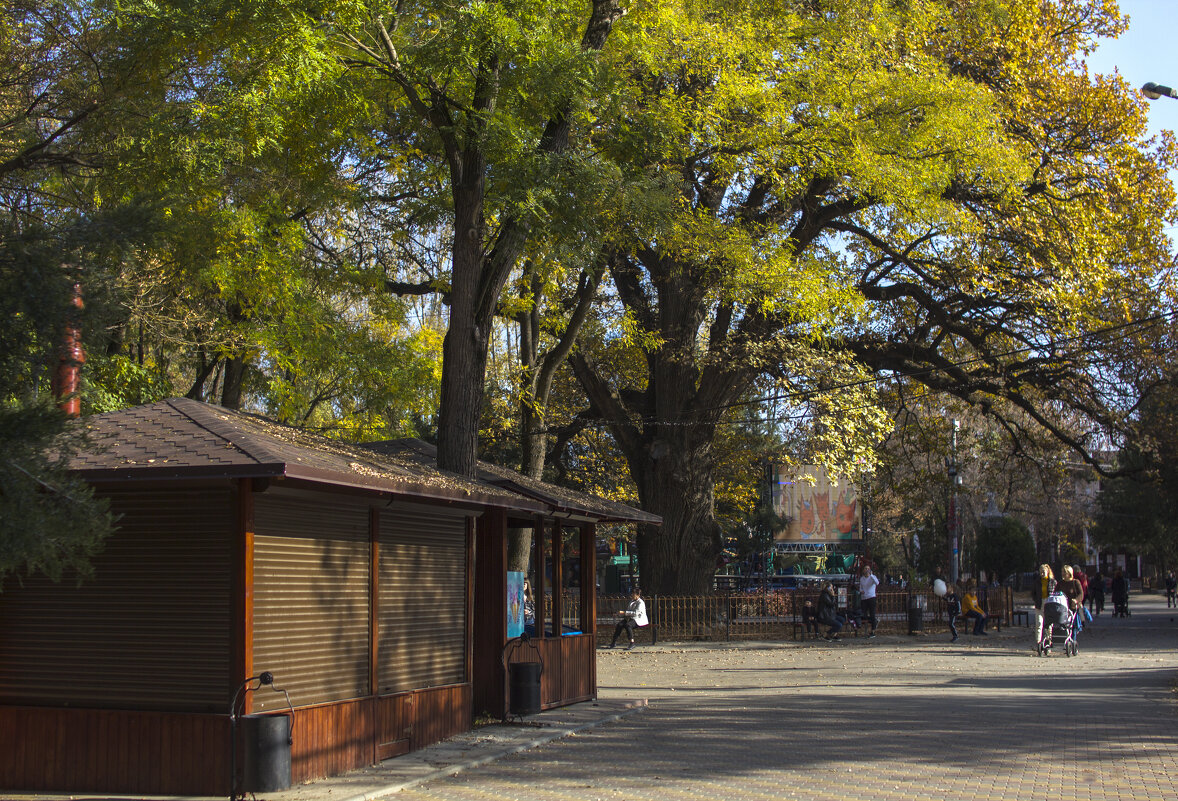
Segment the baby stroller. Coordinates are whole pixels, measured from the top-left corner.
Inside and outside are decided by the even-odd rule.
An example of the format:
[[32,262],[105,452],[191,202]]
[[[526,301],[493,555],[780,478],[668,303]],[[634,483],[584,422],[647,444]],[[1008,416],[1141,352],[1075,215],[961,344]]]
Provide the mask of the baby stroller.
[[1062,594],[1052,594],[1044,601],[1042,611],[1042,625],[1036,644],[1037,654],[1041,656],[1049,655],[1052,646],[1057,642],[1062,642],[1065,656],[1074,656],[1077,652],[1076,627],[1075,613],[1070,610],[1067,597]]

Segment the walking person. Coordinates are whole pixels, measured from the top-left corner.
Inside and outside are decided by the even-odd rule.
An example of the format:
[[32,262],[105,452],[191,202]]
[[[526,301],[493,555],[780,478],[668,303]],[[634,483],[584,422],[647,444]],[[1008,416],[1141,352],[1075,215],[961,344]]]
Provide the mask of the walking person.
[[956,626],[956,619],[961,613],[961,603],[959,598],[956,593],[956,587],[948,584],[944,598],[948,620],[949,629],[952,636],[950,641],[955,643],[958,639],[958,632]]
[[845,623],[845,618],[838,614],[838,608],[834,585],[828,581],[823,587],[818,600],[816,618],[819,623],[827,626],[828,630],[823,639],[829,642],[840,641],[839,632]]
[[[1075,576],[1072,566],[1065,564],[1061,569],[1061,577],[1056,588],[1068,598],[1068,610],[1074,614],[1078,612],[1082,604],[1083,593],[1081,583]],[[1082,630],[1082,618],[1077,616],[1076,621],[1077,630]]]
[[1111,582],[1111,591],[1114,608],[1114,617],[1129,617],[1128,601],[1129,595],[1129,584],[1121,569],[1117,569]]
[[867,638],[872,638],[876,637],[877,619],[877,600],[876,593],[879,582],[878,577],[874,575],[869,565],[864,565],[859,579],[861,617],[870,623],[870,631]]
[[1169,571],[1165,580],[1165,585],[1167,604],[1167,608],[1178,606],[1178,599],[1176,599],[1176,592],[1178,592],[1178,579],[1175,578],[1173,571]]
[[609,648],[614,648],[619,637],[624,631],[629,641],[628,650],[635,646],[635,627],[645,627],[649,622],[647,615],[645,603],[638,588],[632,591],[631,600],[626,609],[620,612],[620,619],[616,626]]
[[1090,581],[1088,594],[1089,606],[1093,615],[1098,615],[1103,611],[1105,600],[1105,578],[1102,572],[1098,569],[1096,573]]
[[1082,610],[1086,602],[1089,590],[1089,579],[1085,570],[1081,565],[1078,564],[1073,566],[1073,576],[1080,582],[1082,593],[1080,600],[1080,607]]

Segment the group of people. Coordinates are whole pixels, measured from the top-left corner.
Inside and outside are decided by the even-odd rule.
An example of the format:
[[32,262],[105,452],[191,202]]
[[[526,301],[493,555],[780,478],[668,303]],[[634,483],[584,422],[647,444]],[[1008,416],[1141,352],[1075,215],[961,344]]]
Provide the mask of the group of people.
[[1064,565],[1057,580],[1049,564],[1042,564],[1038,570],[1038,580],[1032,586],[1032,599],[1036,608],[1041,608],[1044,599],[1055,591],[1067,596],[1069,608],[1074,612],[1084,605],[1090,594],[1090,587],[1095,594],[1096,589],[1093,585],[1099,586],[1099,606],[1103,608],[1103,578],[1098,572],[1091,583],[1084,570],[1078,566]]
[[[1049,653],[1056,638],[1056,633],[1062,632],[1064,650],[1074,655],[1076,635],[1082,631],[1085,617],[1092,621],[1092,616],[1085,606],[1086,601],[1094,590],[1093,583],[1099,583],[1101,597],[1103,593],[1103,578],[1098,572],[1093,582],[1089,582],[1086,572],[1079,566],[1064,565],[1057,580],[1049,564],[1042,564],[1038,569],[1038,576],[1032,587],[1032,595],[1037,614],[1037,625],[1036,640],[1038,652],[1042,654]],[[1103,606],[1103,596],[1099,602]]]
[[[804,601],[803,620],[807,633],[819,633],[820,627],[825,626],[827,630],[823,636],[824,640],[831,642],[840,640],[840,633],[848,621],[848,616],[843,614],[838,602],[836,590],[832,582],[826,582],[822,588],[816,605],[810,600]],[[857,580],[859,595],[859,607],[860,619],[870,626],[868,638],[875,638],[878,621],[877,614],[877,591],[880,581],[869,566],[865,565],[861,569]]]
[[952,643],[957,642],[959,635],[956,624],[957,618],[963,616],[968,620],[973,620],[972,634],[977,635],[987,636],[986,628],[988,616],[980,604],[978,599],[976,582],[970,580],[964,585],[961,597],[957,596],[957,587],[951,584],[947,585],[944,599]]
[[[1090,579],[1082,567],[1065,565],[1061,569],[1058,581],[1049,565],[1043,564],[1038,568],[1038,581],[1033,585],[1032,594],[1036,609],[1040,608],[1048,593],[1049,583],[1069,598],[1069,606],[1075,611],[1082,607],[1087,608],[1090,616],[1100,615],[1104,611],[1106,596],[1106,578],[1099,569]],[[1129,582],[1122,570],[1116,569],[1109,584],[1115,615],[1126,616],[1128,612]],[[1168,605],[1178,606],[1178,601],[1174,601],[1174,592],[1178,585],[1171,571],[1166,580],[1166,588]]]
[[[826,632],[820,636],[828,642],[838,641],[842,630],[849,618],[839,607],[835,586],[828,581],[822,588],[816,604],[809,600],[804,602],[802,618],[807,633],[820,634],[820,627],[826,627]],[[957,595],[956,588],[949,588],[945,597],[952,641],[959,639],[956,624],[957,618],[962,616],[973,621],[973,634],[986,635],[987,616],[978,599],[976,584],[971,581],[965,585],[961,597]],[[877,625],[877,588],[880,582],[869,566],[863,566],[858,577],[860,619],[869,626],[868,638],[875,638]]]
[[[1044,600],[1055,592],[1066,596],[1069,609],[1075,613],[1089,603],[1093,615],[1101,614],[1104,606],[1104,578],[1099,570],[1090,582],[1083,568],[1064,565],[1057,580],[1051,567],[1044,563],[1038,570],[1038,580],[1033,584],[1032,595],[1036,609],[1041,609]],[[849,620],[840,608],[834,583],[828,581],[823,585],[816,606],[810,599],[804,602],[802,617],[806,633],[820,634],[820,627],[827,627],[821,638],[829,642],[840,641],[840,633]],[[960,598],[956,586],[948,585],[944,597],[952,642],[958,641],[957,618],[962,617],[973,621],[973,635],[986,635],[987,615],[979,602],[976,582],[972,579],[964,583]],[[867,638],[875,638],[877,625],[877,591],[880,581],[869,565],[863,565],[857,578],[860,620],[870,626]],[[635,628],[647,626],[649,621],[640,591],[636,588],[627,607],[621,610],[609,648],[614,648],[619,638],[625,635],[632,649],[635,644]],[[1111,583],[1114,604],[1120,606],[1128,597],[1128,582],[1118,569]],[[1178,607],[1178,581],[1171,570],[1166,580],[1167,605]],[[525,581],[526,607],[533,608],[529,589]],[[528,616],[530,622],[535,619],[533,610]]]

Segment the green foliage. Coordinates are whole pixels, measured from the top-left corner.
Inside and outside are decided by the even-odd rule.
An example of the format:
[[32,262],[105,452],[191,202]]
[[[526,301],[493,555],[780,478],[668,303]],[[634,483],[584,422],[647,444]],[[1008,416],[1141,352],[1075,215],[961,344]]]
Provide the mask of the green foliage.
[[1107,548],[1121,549],[1150,556],[1164,568],[1178,563],[1178,429],[1175,399],[1178,395],[1173,385],[1166,383],[1156,387],[1141,408],[1136,436],[1124,446],[1118,457],[1118,466],[1127,474],[1103,482],[1099,498],[1093,538]]
[[[0,291],[0,355],[5,399],[37,397],[45,386],[70,284],[81,277],[87,302],[87,411],[111,409],[172,394],[224,400],[350,439],[417,433],[445,397],[462,399],[438,358],[467,365],[460,381],[509,391],[484,410],[489,431],[512,432],[511,415],[530,441],[494,449],[529,461],[550,446],[564,456],[550,473],[615,497],[638,498],[670,521],[644,548],[674,570],[706,569],[721,538],[755,504],[756,466],[763,454],[859,474],[878,461],[897,478],[893,533],[944,521],[943,432],[923,431],[926,464],[895,467],[877,449],[900,405],[878,392],[877,378],[902,373],[905,389],[952,394],[987,417],[968,446],[987,467],[976,488],[1024,498],[1032,479],[1001,486],[1005,454],[1016,441],[1040,463],[1039,483],[1054,492],[1071,480],[1071,465],[1042,443],[1046,434],[1082,452],[1102,437],[1132,434],[1134,404],[1160,376],[1139,366],[1144,337],[1105,338],[1095,332],[1165,311],[1173,204],[1171,137],[1145,140],[1142,106],[1121,78],[1088,75],[1079,61],[1096,40],[1122,27],[1112,3],[1093,0],[917,0],[901,3],[632,2],[623,7],[569,2],[452,3],[333,0],[316,4],[137,0],[116,4],[21,2],[0,11]],[[520,325],[519,365],[483,375],[495,313]],[[762,441],[734,409],[768,391],[777,396],[776,428]],[[562,371],[569,335],[581,329],[583,345],[570,361],[590,409]],[[473,433],[446,416],[445,436]]]
[[154,402],[170,397],[173,393],[171,383],[154,365],[141,363],[123,353],[110,356],[92,355],[87,358],[83,390],[84,404],[91,413],[97,414]]
[[986,571],[986,575],[1002,580],[1014,573],[1030,571],[1034,569],[1036,561],[1035,545],[1029,530],[1026,525],[1017,519],[1005,517],[997,527],[982,526],[977,533],[976,558],[978,569]]
[[74,572],[82,578],[90,574],[89,561],[112,531],[114,522],[104,500],[96,499],[89,485],[68,473],[68,454],[78,446],[78,432],[65,430],[63,415],[55,409],[41,405],[20,405],[6,401],[0,405],[0,487],[0,587],[6,580],[39,573],[58,581],[66,572]]

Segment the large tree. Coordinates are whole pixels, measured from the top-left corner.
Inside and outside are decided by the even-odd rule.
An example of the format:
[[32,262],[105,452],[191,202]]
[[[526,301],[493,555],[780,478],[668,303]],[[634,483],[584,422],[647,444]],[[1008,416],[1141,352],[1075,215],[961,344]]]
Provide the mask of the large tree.
[[663,528],[645,527],[638,540],[644,585],[659,592],[706,590],[720,542],[714,515],[714,437],[721,415],[760,375],[777,375],[790,402],[815,414],[810,459],[854,466],[884,422],[869,409],[871,377],[893,373],[982,407],[1012,431],[1027,421],[1086,453],[1091,433],[1121,424],[1119,400],[1098,375],[1101,341],[1092,332],[1133,318],[1167,252],[1158,224],[1172,215],[1168,143],[1152,153],[1142,141],[1141,104],[1118,78],[1088,77],[1078,59],[1098,36],[1116,34],[1120,20],[1105,3],[926,2],[898,5],[837,1],[820,4],[659,3],[636,21],[664,44],[627,57],[628,84],[616,94],[611,128],[595,141],[618,162],[663,184],[663,206],[648,200],[612,238],[608,268],[620,310],[616,329],[643,353],[622,372],[602,346],[586,344],[572,359],[596,415],[607,420],[632,472],[644,509],[664,516]]
[[438,435],[438,466],[461,473],[473,474],[489,339],[505,286],[519,263],[535,222],[547,209],[548,176],[564,171],[574,122],[583,115],[587,96],[596,85],[595,54],[603,49],[623,11],[618,0],[594,0],[590,3],[368,4],[362,9],[345,6],[330,20],[357,90],[366,96],[372,112],[355,131],[358,143],[369,142],[358,171],[371,188],[368,196],[413,209],[414,219],[432,220],[450,246],[447,274],[415,283],[390,275],[389,289],[403,293],[445,291],[450,315],[443,348]]
[[[1104,547],[1119,548],[1145,555],[1156,561],[1162,570],[1173,569],[1178,562],[1178,412],[1178,388],[1173,370],[1165,369],[1168,374],[1138,411],[1134,436],[1124,443],[1114,460],[1125,474],[1103,482],[1098,499],[1094,539]],[[1157,354],[1168,362],[1169,354]]]

